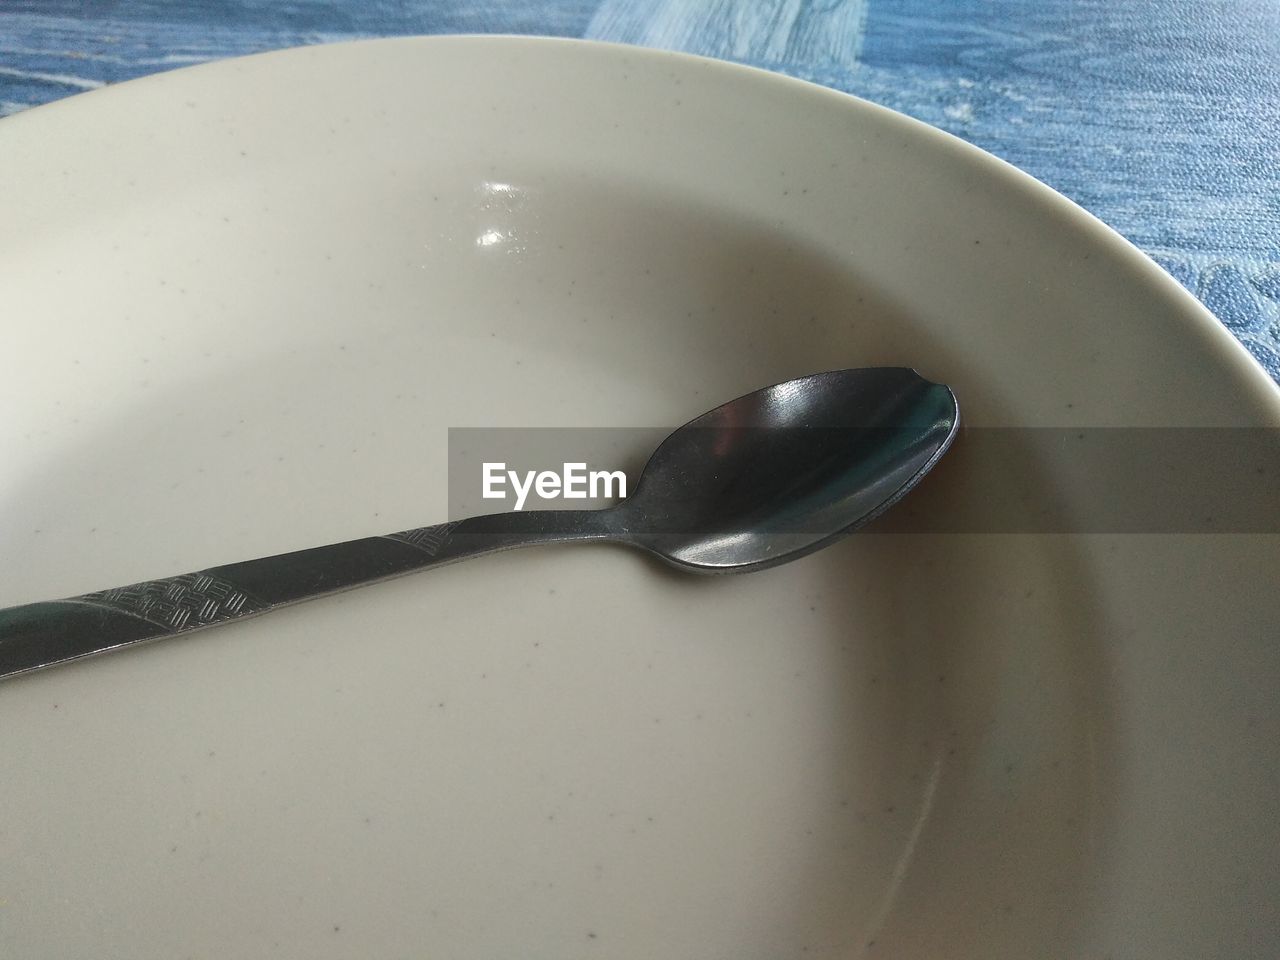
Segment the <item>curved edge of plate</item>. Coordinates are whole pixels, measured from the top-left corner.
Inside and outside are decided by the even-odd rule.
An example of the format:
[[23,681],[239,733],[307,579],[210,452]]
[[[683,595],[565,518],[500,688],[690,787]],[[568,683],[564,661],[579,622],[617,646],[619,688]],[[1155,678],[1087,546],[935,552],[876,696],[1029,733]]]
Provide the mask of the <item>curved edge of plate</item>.
[[860,109],[943,152],[982,175],[993,178],[1080,232],[1133,272],[1156,295],[1168,301],[1171,323],[1180,323],[1221,366],[1270,426],[1280,426],[1280,388],[1261,364],[1212,312],[1147,254],[1105,222],[1043,181],[976,145],[908,115],[857,96],[774,71],[689,53],[603,41],[558,37],[503,34],[460,34],[377,37],[296,46],[193,64],[86,91],[0,119],[0,132],[7,133],[57,120],[74,121],[78,111],[142,85],[171,84],[177,77],[196,76],[313,55],[326,49],[381,45],[414,45],[433,47],[482,44],[581,53],[585,51],[649,58],[679,67],[716,70],[752,83],[789,87],[801,96],[825,99],[838,109]]

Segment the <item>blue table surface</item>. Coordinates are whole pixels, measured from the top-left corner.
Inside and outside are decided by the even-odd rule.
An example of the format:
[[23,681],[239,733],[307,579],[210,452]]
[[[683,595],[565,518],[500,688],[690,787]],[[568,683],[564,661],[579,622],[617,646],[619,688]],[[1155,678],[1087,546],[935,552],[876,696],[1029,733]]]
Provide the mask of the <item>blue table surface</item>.
[[0,116],[102,85],[202,61],[296,45],[374,36],[451,33],[525,33],[601,39],[689,51],[776,70],[868,98],[945,129],[1017,165],[1082,205],[1147,252],[1209,307],[1280,381],[1280,6],[1273,0],[607,0],[184,0],[5,0],[0,6]]

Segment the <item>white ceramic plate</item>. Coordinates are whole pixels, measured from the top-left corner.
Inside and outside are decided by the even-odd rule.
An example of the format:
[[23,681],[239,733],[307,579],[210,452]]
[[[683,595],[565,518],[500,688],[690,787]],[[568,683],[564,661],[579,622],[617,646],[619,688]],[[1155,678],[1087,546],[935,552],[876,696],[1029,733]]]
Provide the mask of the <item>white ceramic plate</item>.
[[[582,548],[504,555],[302,606],[262,620],[0,683],[0,955],[15,957],[637,957],[1260,957],[1278,942],[1276,828],[1277,536],[878,536],[859,537],[793,565],[745,578],[689,581],[622,550]],[[1198,305],[1124,241],[1046,188],[965,144],[880,108],[784,78],[693,58],[571,42],[459,38],[343,44],[218,63],[92,93],[0,122],[0,391],[1,603],[28,602],[443,519],[448,426],[674,424],[740,392],[816,369],[909,364],[957,389],[970,425],[1251,425],[1280,423],[1276,389]],[[970,496],[960,458],[930,481],[940,501]],[[1034,496],[1059,496],[1049,475]]]

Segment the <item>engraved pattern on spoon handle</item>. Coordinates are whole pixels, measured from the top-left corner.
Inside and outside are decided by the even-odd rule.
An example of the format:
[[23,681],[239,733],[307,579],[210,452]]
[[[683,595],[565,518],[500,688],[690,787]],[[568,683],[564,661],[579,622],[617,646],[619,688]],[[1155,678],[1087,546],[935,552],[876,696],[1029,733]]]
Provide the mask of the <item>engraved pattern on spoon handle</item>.
[[407,573],[434,564],[457,524],[448,523],[265,558],[113,588],[64,599],[36,603],[0,610],[0,678],[136,643],[168,637],[261,614],[286,604]]
[[0,609],[0,678],[143,642],[169,637],[266,613],[282,606],[512,547],[569,540],[604,538],[608,530],[601,511],[548,511],[489,515],[303,550],[100,591],[69,598]]

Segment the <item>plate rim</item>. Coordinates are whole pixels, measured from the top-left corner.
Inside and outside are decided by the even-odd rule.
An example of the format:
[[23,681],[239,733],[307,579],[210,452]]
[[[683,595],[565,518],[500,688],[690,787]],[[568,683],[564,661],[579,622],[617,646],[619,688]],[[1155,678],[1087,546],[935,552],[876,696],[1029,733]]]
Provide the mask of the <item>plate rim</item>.
[[[459,33],[380,36],[290,46],[185,65],[83,91],[0,118],[0,136],[28,126],[77,121],[77,113],[108,99],[126,96],[142,85],[172,85],[190,76],[237,70],[246,62],[258,64],[324,54],[333,49],[371,48],[391,45],[441,47],[487,46],[561,50],[644,58],[686,69],[711,70],[752,83],[770,84],[798,95],[824,101],[836,109],[864,111],[958,162],[971,165],[1039,206],[1049,216],[1071,225],[1136,274],[1135,280],[1170,303],[1169,329],[1179,338],[1198,340],[1220,369],[1204,373],[1207,380],[1228,381],[1244,402],[1264,412],[1265,425],[1280,427],[1280,386],[1220,319],[1148,254],[1099,217],[1033,175],[973,143],[909,115],[853,94],[777,71],[693,53],[600,40],[540,35]],[[1243,409],[1238,412],[1256,421],[1255,410]]]

